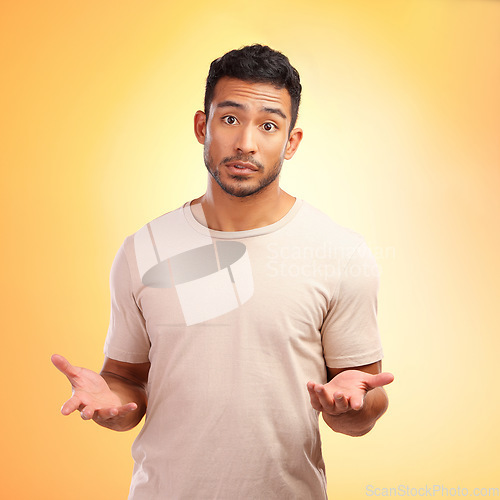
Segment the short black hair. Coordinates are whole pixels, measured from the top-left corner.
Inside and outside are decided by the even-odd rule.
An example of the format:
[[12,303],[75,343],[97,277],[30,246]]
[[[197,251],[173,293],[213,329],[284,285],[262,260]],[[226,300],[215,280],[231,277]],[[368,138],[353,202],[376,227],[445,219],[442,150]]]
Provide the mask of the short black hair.
[[205,113],[208,117],[209,110],[214,94],[216,84],[222,77],[230,77],[253,83],[269,83],[278,88],[286,88],[291,98],[291,122],[290,131],[294,126],[297,119],[302,87],[298,71],[291,65],[288,58],[283,54],[264,45],[252,44],[229,52],[211,63],[206,83],[204,106]]

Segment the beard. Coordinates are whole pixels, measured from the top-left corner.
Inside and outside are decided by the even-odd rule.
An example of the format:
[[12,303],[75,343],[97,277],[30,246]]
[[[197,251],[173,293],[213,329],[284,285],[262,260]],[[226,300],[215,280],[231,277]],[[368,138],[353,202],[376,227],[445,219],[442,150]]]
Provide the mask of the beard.
[[234,161],[250,162],[257,167],[259,171],[263,171],[265,167],[251,156],[246,156],[240,155],[224,158],[216,167],[214,161],[209,153],[208,148],[204,148],[204,162],[207,169],[210,174],[221,188],[225,192],[230,195],[241,198],[247,197],[255,194],[261,191],[273,182],[280,174],[284,159],[284,151],[279,160],[271,167],[268,173],[258,180],[254,180],[250,179],[246,176],[230,175],[230,178],[235,182],[227,182],[221,179],[220,172],[220,167],[229,162]]

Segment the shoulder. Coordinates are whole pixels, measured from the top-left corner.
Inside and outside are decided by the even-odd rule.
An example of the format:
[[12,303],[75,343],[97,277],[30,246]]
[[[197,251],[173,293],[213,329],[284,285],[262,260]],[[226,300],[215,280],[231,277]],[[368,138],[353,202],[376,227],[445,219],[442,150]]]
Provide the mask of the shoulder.
[[303,236],[303,238],[312,243],[324,245],[332,249],[336,249],[345,256],[353,255],[357,249],[366,245],[365,240],[361,234],[336,222],[328,215],[305,201],[302,201],[302,206],[296,217],[297,228]]
[[148,263],[157,261],[157,246],[162,244],[162,240],[182,236],[183,229],[186,225],[184,214],[184,209],[185,205],[176,209],[165,213],[151,220],[138,229],[134,232],[126,236],[116,254],[115,261],[126,263],[133,268],[133,263],[146,260]]
[[209,230],[195,221],[187,202],[183,206],[159,216],[151,221],[127,238],[126,243],[130,257],[136,264],[141,279],[148,270],[170,259],[175,258],[181,260],[188,255],[212,244],[212,240]]
[[190,203],[188,202],[182,206],[161,215],[151,220],[129,236],[134,240],[140,237],[144,233],[158,232],[158,230],[163,230],[167,229],[171,231],[175,231],[181,229],[185,224],[185,207]]

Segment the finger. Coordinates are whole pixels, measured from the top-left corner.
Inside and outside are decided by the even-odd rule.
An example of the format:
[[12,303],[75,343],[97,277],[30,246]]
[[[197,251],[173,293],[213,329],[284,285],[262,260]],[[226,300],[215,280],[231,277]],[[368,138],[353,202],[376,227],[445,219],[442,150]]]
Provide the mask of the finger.
[[82,419],[85,420],[89,420],[93,418],[95,411],[96,410],[92,407],[90,406],[86,406],[81,410],[80,414]]
[[394,379],[394,375],[388,372],[378,373],[380,374],[371,375],[367,380],[367,384],[370,390],[377,387],[381,387],[391,383]]
[[347,411],[349,407],[349,403],[347,399],[343,393],[337,392],[334,395],[335,410],[338,412],[342,413]]
[[317,386],[320,386],[320,384],[316,384],[315,382],[311,381],[310,380],[307,384],[307,388],[310,395],[313,396],[313,395],[317,397],[316,395],[316,391],[315,390]]
[[364,404],[364,396],[360,395],[355,395],[350,398],[349,403],[350,406],[352,410],[358,411],[362,409]]
[[308,391],[309,393],[311,406],[316,410],[318,411],[322,411],[322,407],[317,395],[314,389],[316,384],[313,382],[309,382],[307,385]]
[[65,402],[61,408],[61,413],[64,415],[68,415],[75,411],[75,410],[79,409],[82,404],[82,403],[81,399],[75,396],[74,396],[69,399],[69,400]]
[[94,413],[94,420],[98,420],[103,421],[108,420],[114,418],[120,418],[137,409],[137,403],[129,403],[119,407],[100,409]]
[[332,396],[328,394],[328,393],[324,385],[318,384],[315,387],[315,392],[323,409],[323,411],[327,411],[327,413],[334,411],[335,404]]
[[78,374],[77,368],[70,364],[68,360],[62,356],[57,354],[51,355],[51,360],[55,367],[69,378],[74,377]]

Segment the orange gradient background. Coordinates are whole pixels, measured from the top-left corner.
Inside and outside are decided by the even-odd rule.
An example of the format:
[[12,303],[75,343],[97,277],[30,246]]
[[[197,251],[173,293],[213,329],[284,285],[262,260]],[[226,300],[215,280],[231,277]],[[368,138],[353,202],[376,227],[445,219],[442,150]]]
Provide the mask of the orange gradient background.
[[420,488],[426,485],[468,488],[500,487],[500,405],[498,393],[500,238],[500,2],[491,0],[375,0],[239,2],[97,1],[4,1],[0,10],[1,69],[0,132],[2,243],[2,439],[0,497],[6,499],[121,499],[127,496],[132,466],[130,447],[136,432],[115,433],[58,411],[70,392],[66,379],[50,364],[50,355],[57,351],[76,364],[99,370],[109,315],[108,275],[113,258],[124,238],[154,218],[203,193],[206,177],[201,148],[192,132],[193,113],[202,107],[205,76],[210,62],[228,50],[253,42],[266,43],[288,55],[301,74],[304,91],[299,123],[305,135],[297,155],[283,167],[282,184],[287,191],[316,205],[338,222],[363,234],[376,254],[382,272],[378,315],[385,351],[384,368],[397,377],[389,388],[390,410],[368,436],[354,439],[322,429],[330,496],[343,500],[366,498],[367,486]]

